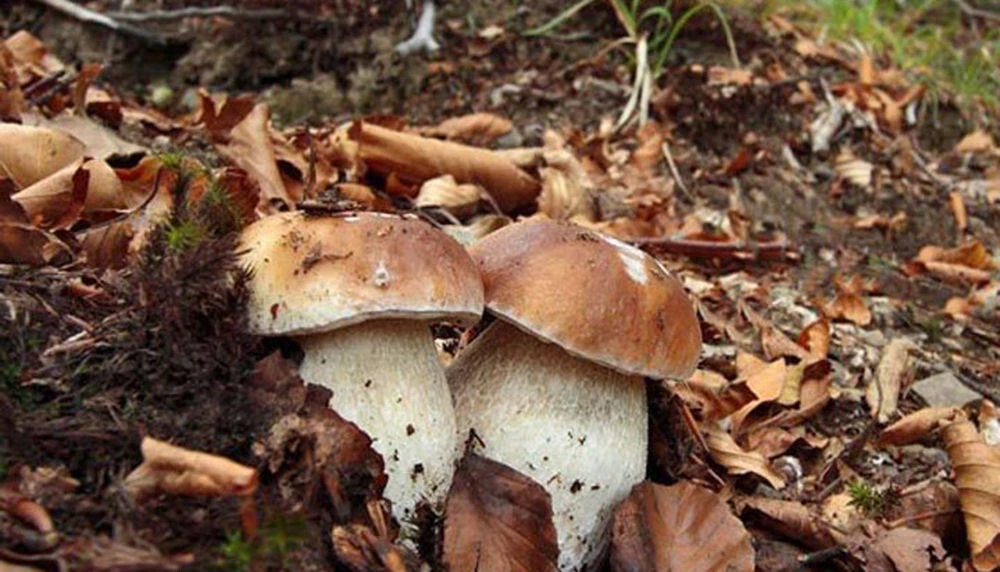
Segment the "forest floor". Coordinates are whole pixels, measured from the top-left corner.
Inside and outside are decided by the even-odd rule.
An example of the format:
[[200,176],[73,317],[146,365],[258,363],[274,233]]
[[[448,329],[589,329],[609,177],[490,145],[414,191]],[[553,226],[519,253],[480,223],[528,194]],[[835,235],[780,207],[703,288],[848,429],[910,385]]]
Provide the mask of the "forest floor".
[[[297,379],[295,343],[248,334],[246,278],[233,251],[239,229],[262,215],[288,209],[416,213],[467,244],[526,216],[564,219],[632,243],[660,260],[684,285],[700,318],[704,347],[697,371],[689,380],[647,381],[650,421],[648,481],[616,510],[608,566],[612,569],[696,569],[989,570],[1000,565],[1000,317],[1000,154],[995,101],[985,96],[998,67],[967,71],[986,79],[962,84],[872,32],[879,49],[827,33],[834,28],[777,3],[728,5],[725,26],[708,9],[688,20],[648,84],[648,97],[623,116],[636,86],[638,32],[630,36],[627,15],[598,0],[547,31],[569,2],[495,0],[441,5],[434,32],[441,49],[402,56],[393,49],[411,33],[421,9],[348,0],[240,3],[236,14],[129,20],[140,32],[113,31],[26,1],[0,6],[0,438],[0,568],[39,570],[90,569],[362,570],[470,567],[469,554],[488,549],[529,570],[554,565],[551,529],[516,529],[525,514],[545,514],[538,497],[501,501],[502,491],[540,485],[499,465],[462,464],[444,517],[399,524],[378,501],[385,482],[381,459],[364,433],[324,407],[324,396]],[[958,2],[946,9],[958,35],[990,58],[992,13]],[[456,145],[404,152],[379,137],[384,128]],[[444,361],[470,336],[453,327],[437,327]],[[498,162],[522,177],[461,185]],[[169,14],[192,3],[137,1],[128,10]],[[730,560],[706,562],[680,547],[709,542]],[[905,22],[914,29],[946,17],[926,7]],[[448,539],[458,528],[479,530],[479,547]],[[510,189],[524,181],[540,191],[526,203]],[[114,14],[116,2],[87,2],[97,13]],[[674,18],[693,4],[676,3]]]

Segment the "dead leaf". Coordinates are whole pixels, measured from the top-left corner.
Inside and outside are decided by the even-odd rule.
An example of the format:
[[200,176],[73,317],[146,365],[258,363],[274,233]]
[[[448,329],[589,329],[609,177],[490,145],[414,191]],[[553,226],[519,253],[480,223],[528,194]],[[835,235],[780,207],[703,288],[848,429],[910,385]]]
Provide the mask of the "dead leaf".
[[92,213],[114,213],[127,207],[123,195],[121,182],[113,169],[101,159],[82,159],[41,180],[13,195],[12,199],[20,204],[35,224],[47,228],[68,228],[82,217]]
[[710,424],[704,431],[705,440],[712,458],[717,463],[726,468],[730,474],[754,474],[764,479],[775,489],[782,489],[785,484],[783,478],[772,468],[767,460],[759,453],[746,451],[739,446],[730,435],[715,424]]
[[7,176],[13,180],[18,189],[23,189],[57,172],[83,156],[84,144],[70,135],[49,129],[0,122],[0,138],[4,143],[0,148],[0,175]]
[[440,175],[451,174],[460,183],[470,183],[482,185],[505,213],[534,202],[540,190],[539,182],[503,157],[489,150],[403,133],[361,122],[354,122],[349,132],[351,138],[358,142],[360,157],[371,170],[382,174],[395,173],[400,179],[413,183],[419,183]]
[[507,466],[474,454],[467,453],[458,466],[447,500],[445,512],[443,561],[451,572],[474,572],[479,570],[536,571],[555,570],[559,552],[557,544],[550,497],[541,485]]
[[200,108],[194,124],[203,124],[212,137],[221,140],[226,139],[234,128],[246,119],[249,114],[255,111],[255,101],[253,95],[242,95],[233,97],[225,96],[212,96],[203,89],[199,89],[198,93],[200,104]]
[[981,129],[977,129],[963,137],[954,147],[954,151],[958,153],[987,153],[996,151],[997,147],[991,135],[987,132]]
[[752,84],[754,77],[754,73],[748,69],[729,68],[718,66],[710,66],[707,72],[707,84],[711,86],[722,85],[737,85],[742,86]]
[[946,554],[940,538],[930,531],[899,527],[890,530],[880,536],[874,544],[875,549],[882,551],[899,571],[930,571],[935,563],[944,561]]
[[949,195],[949,204],[955,219],[957,228],[960,232],[964,232],[968,227],[966,206],[961,193],[955,192],[951,192]]
[[916,345],[908,338],[900,337],[890,341],[884,350],[873,379],[866,389],[865,396],[873,418],[877,419],[879,423],[886,423],[897,410],[899,397],[907,375],[911,377],[913,372],[909,366],[909,358],[910,352],[916,349]]
[[277,160],[268,129],[269,111],[265,103],[255,105],[252,111],[228,133],[228,142],[216,145],[219,154],[249,174],[261,188],[261,206],[268,209],[274,200],[290,207],[300,201],[302,196],[292,196],[286,188],[277,165]]
[[457,217],[463,218],[472,214],[476,211],[483,194],[482,190],[478,186],[471,184],[458,184],[451,175],[445,175],[428,180],[422,184],[414,203],[418,207],[439,206]]
[[757,396],[756,400],[748,404],[732,415],[733,430],[738,432],[746,419],[754,409],[763,404],[775,401],[780,397],[785,386],[787,378],[787,369],[783,359],[779,359],[762,367],[753,369],[746,379],[747,387]]
[[913,261],[919,263],[929,263],[936,262],[960,265],[973,269],[989,271],[997,269],[996,264],[983,244],[977,240],[972,240],[954,248],[946,249],[935,246],[924,246]]
[[862,297],[859,293],[851,292],[839,292],[833,300],[823,304],[822,310],[825,315],[832,320],[846,320],[854,323],[862,327],[870,324],[872,319],[871,313]]
[[821,359],[825,359],[829,353],[830,341],[830,328],[829,321],[824,318],[822,318],[804,327],[797,340],[797,343],[808,351],[811,357]]
[[50,265],[59,266],[68,263],[73,257],[72,249],[55,235],[29,224],[13,222],[0,222],[0,263],[13,264],[26,264],[36,266]]
[[403,548],[377,535],[367,526],[356,524],[345,526],[334,526],[331,533],[331,540],[338,563],[343,565],[353,572],[369,572],[373,571],[388,572],[408,572],[418,568],[406,566],[406,555]]
[[697,412],[702,420],[715,421],[722,419],[757,399],[756,395],[747,385],[746,381],[735,381],[731,383],[722,378],[720,383],[712,383],[706,380],[713,373],[699,369],[691,378],[672,387],[674,393],[683,399],[693,411]]
[[855,156],[849,149],[845,148],[837,157],[835,163],[835,171],[838,175],[852,184],[863,189],[868,189],[871,185],[873,172],[874,168],[872,164]]
[[754,571],[754,551],[749,534],[742,524],[730,511],[726,503],[718,494],[688,481],[684,481],[668,487],[646,481],[633,487],[631,493],[615,511],[612,529],[611,570],[618,571],[650,570],[695,572],[721,570],[734,571]]
[[546,149],[542,156],[547,166],[539,169],[542,189],[538,197],[538,212],[556,220],[569,220],[582,219],[586,221],[596,221],[596,212],[594,199],[590,191],[592,185],[589,177],[578,160],[570,151],[563,149]]
[[938,427],[942,421],[953,420],[958,412],[958,408],[949,407],[945,408],[926,408],[910,413],[883,430],[878,441],[883,445],[889,445],[902,446],[916,442],[923,438],[926,434]]
[[495,114],[483,112],[447,119],[434,127],[420,129],[416,130],[419,134],[430,137],[440,137],[450,141],[460,141],[484,145],[492,142],[511,131],[513,127],[512,122]]
[[959,491],[961,508],[965,518],[968,544],[972,555],[972,564],[978,570],[994,570],[1000,566],[1000,545],[995,541],[1000,532],[1000,451],[986,444],[972,422],[961,416],[955,421],[943,428],[943,436],[955,475],[954,481]]
[[742,502],[740,510],[741,517],[744,521],[801,544],[811,549],[820,550],[836,545],[837,540],[831,528],[801,503],[760,497],[751,497]]
[[193,496],[250,496],[257,488],[257,471],[223,457],[182,448],[146,436],[141,443],[143,463],[129,474],[124,481],[125,490],[139,502],[151,495],[159,493]]
[[95,268],[110,268],[115,269],[122,268],[127,264],[132,242],[136,235],[134,227],[129,220],[120,220],[86,230],[79,237],[81,251],[85,253],[87,264]]
[[36,113],[24,113],[24,124],[50,129],[67,134],[83,143],[85,155],[101,159],[106,159],[111,156],[118,155],[123,156],[149,152],[147,148],[133,143],[124,139],[115,131],[87,117],[64,113],[52,118]]
[[900,211],[890,217],[883,215],[872,215],[859,218],[853,224],[854,228],[861,229],[879,229],[890,232],[899,232],[905,228],[907,221],[907,216],[905,212]]

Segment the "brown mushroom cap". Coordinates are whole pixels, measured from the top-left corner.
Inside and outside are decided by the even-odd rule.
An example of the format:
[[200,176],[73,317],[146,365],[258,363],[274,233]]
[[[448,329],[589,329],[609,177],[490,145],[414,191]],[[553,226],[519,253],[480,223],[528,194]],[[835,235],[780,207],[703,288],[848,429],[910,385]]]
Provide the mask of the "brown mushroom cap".
[[625,373],[661,378],[685,378],[694,371],[701,348],[701,332],[694,310],[680,283],[652,257],[629,245],[575,225],[544,220],[534,220],[508,226],[489,235],[470,248],[470,253],[478,265],[484,281],[487,309],[536,337],[557,344],[572,354]]
[[376,318],[400,318],[471,323],[479,319],[483,309],[483,287],[476,267],[462,246],[449,236],[418,218],[367,212],[332,216],[311,216],[298,211],[266,217],[247,227],[241,237],[242,263],[253,271],[249,309],[250,325],[258,333],[300,335],[326,331]]

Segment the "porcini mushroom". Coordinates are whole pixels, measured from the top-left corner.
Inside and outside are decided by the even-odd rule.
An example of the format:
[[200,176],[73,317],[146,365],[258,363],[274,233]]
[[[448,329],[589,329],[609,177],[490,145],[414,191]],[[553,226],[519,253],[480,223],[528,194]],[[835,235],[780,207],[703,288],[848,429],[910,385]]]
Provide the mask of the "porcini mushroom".
[[497,318],[456,357],[447,374],[454,397],[460,435],[473,430],[484,444],[483,454],[531,476],[551,493],[562,570],[588,569],[607,547],[607,527],[615,507],[646,474],[648,427],[644,377],[685,378],[693,372],[701,349],[701,333],[695,313],[680,284],[654,258],[627,244],[571,224],[539,220],[514,224],[497,231],[469,248],[484,280],[487,309]]
[[368,212],[322,217],[293,212],[266,217],[245,228],[240,240],[244,264],[252,270],[249,320],[252,328],[263,335],[283,335],[295,338],[305,353],[299,372],[304,381],[328,387],[333,393],[329,406],[364,430],[373,440],[373,448],[383,456],[389,478],[384,495],[393,503],[397,517],[411,515],[421,499],[438,508],[449,488],[457,454],[457,435],[452,401],[428,322],[474,323],[483,313],[483,287],[476,267],[460,244],[420,219]]

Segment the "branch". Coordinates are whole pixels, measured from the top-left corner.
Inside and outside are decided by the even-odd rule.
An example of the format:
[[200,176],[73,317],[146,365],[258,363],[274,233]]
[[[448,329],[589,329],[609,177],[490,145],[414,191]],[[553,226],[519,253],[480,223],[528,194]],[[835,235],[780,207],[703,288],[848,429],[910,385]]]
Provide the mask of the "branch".
[[784,239],[763,243],[752,242],[748,243],[731,241],[725,242],[701,241],[667,237],[660,238],[643,238],[633,239],[628,242],[639,248],[661,254],[673,254],[696,258],[724,258],[754,261],[761,260],[782,261],[793,257],[796,253],[794,246]]
[[224,5],[222,6],[189,7],[173,10],[164,10],[144,12],[126,12],[118,11],[108,12],[107,15],[119,21],[139,22],[154,21],[165,21],[182,19],[192,17],[210,17],[221,16],[234,19],[255,20],[289,17],[294,16],[281,9],[268,9],[246,10],[231,6]]
[[35,0],[36,2],[82,22],[99,25],[125,35],[129,35],[152,43],[161,44],[165,43],[164,39],[155,33],[126,23],[120,22],[106,15],[84,7],[67,0]]

